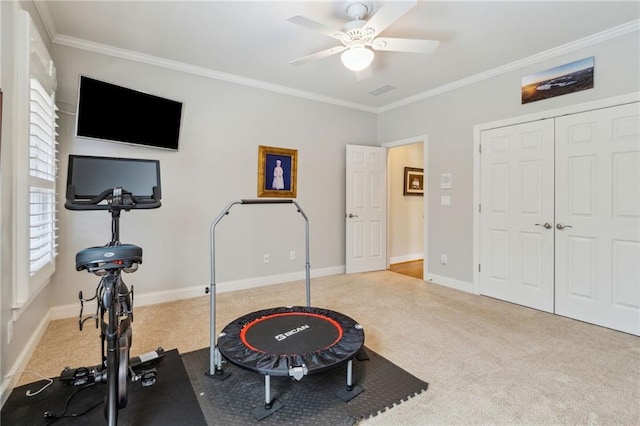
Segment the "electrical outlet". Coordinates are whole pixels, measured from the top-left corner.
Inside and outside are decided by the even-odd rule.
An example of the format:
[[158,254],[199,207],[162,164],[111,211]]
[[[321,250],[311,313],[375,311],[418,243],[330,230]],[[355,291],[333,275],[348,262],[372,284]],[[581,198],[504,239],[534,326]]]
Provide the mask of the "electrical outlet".
[[442,265],[446,265],[448,263],[448,259],[446,254],[441,254],[441,258],[440,261]]
[[263,257],[263,262],[265,263],[269,263],[270,259],[270,255],[268,254],[264,254]]
[[296,255],[295,251],[290,251],[290,254],[289,259],[293,261],[294,260],[296,259]]
[[7,344],[11,343],[13,336],[13,322],[14,321],[10,320],[7,325]]

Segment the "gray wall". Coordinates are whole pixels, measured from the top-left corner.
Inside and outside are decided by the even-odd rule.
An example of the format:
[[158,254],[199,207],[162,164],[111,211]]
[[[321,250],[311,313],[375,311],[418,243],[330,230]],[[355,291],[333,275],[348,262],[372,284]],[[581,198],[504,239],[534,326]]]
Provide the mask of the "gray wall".
[[[140,294],[198,286],[205,287],[209,282],[209,227],[214,219],[230,201],[245,198],[256,198],[257,186],[258,144],[298,150],[298,201],[310,218],[311,265],[314,270],[344,266],[345,144],[376,144],[376,114],[347,109],[102,55],[56,45],[51,51],[58,68],[58,104],[65,112],[75,111],[79,73],[185,103],[179,152],[175,152],[74,138],[75,115],[61,114],[60,139],[61,171],[66,171],[68,154],[99,155],[159,159],[161,163],[163,206],[158,210],[124,212],[121,219],[121,241],[143,246],[145,262],[136,273],[127,278]],[[236,206],[217,228],[217,283],[304,271],[304,222],[292,206]],[[50,302],[52,306],[76,303],[77,290],[95,288],[95,276],[76,272],[73,266],[75,253],[84,248],[109,242],[110,216],[104,212],[78,212],[61,209],[60,214],[60,254]],[[270,253],[271,263],[263,264],[263,253]],[[296,261],[289,261],[290,250],[297,251]],[[62,194],[67,181],[63,177],[59,189]]]
[[[378,121],[378,141],[382,143],[427,134],[429,138],[428,156],[427,245],[429,272],[436,275],[468,283],[473,281],[473,130],[474,125],[629,93],[640,91],[640,45],[638,33],[636,32],[514,71],[379,114]],[[520,80],[523,76],[590,56],[595,56],[595,80],[593,89],[522,105],[520,99]],[[451,197],[451,206],[440,206],[440,196],[443,192],[439,187],[441,173],[453,173],[453,188],[446,191]],[[440,254],[448,254],[448,265],[439,264]]]

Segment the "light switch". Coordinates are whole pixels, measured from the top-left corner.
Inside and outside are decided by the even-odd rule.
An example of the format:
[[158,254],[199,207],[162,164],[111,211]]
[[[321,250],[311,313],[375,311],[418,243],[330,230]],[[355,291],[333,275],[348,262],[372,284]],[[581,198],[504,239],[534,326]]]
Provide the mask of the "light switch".
[[442,197],[441,195],[441,205],[446,206],[450,205],[451,203],[451,197],[447,195],[443,195]]
[[450,173],[445,173],[441,174],[440,188],[443,189],[451,189],[452,187],[452,174]]

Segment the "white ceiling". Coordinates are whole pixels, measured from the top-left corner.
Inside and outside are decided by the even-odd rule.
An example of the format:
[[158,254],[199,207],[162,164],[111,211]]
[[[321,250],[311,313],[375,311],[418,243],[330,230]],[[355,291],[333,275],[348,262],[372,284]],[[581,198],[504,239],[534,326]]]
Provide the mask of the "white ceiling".
[[[385,52],[376,52],[370,77],[359,80],[341,64],[339,54],[300,66],[291,65],[289,61],[338,45],[337,40],[286,21],[290,16],[299,15],[340,29],[347,19],[343,11],[343,2],[295,1],[176,1],[49,1],[36,3],[50,37],[55,43],[114,54],[181,68],[228,80],[320,99],[372,111],[406,102],[410,98],[477,76],[493,72],[499,67],[543,55],[556,48],[622,25],[637,29],[640,16],[640,3],[636,1],[613,2],[543,1],[419,1],[418,5],[383,32],[384,37],[436,39],[440,41],[438,49],[431,55]],[[396,88],[377,97],[368,93],[387,84]],[[370,1],[375,13],[384,2]]]

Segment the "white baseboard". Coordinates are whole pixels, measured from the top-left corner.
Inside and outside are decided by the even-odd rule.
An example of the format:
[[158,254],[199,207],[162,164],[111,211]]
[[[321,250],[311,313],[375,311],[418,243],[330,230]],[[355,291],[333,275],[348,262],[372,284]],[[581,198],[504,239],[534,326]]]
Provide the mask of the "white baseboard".
[[2,383],[0,389],[1,407],[5,403],[14,387],[20,378],[21,374],[26,368],[30,359],[37,346],[44,334],[51,320],[51,311],[49,311],[42,319],[36,328],[25,346],[17,358],[11,369],[6,376],[2,378]]
[[425,276],[425,281],[434,282],[432,283],[437,284],[451,288],[463,291],[470,293],[473,293],[473,283],[458,280],[429,273]]
[[[301,280],[305,280],[305,272],[301,271],[292,273],[225,282],[221,283],[216,283],[216,290],[218,293],[259,287]],[[173,301],[192,298],[205,295],[205,285],[155,292],[134,295],[134,307],[158,304]],[[78,315],[78,303],[51,307],[48,319],[53,320],[74,317]],[[332,275],[336,275],[345,273],[345,266],[337,266],[328,268],[311,270],[311,278]]]
[[423,259],[423,253],[412,253],[414,254],[410,254],[399,256],[391,257],[389,260],[390,264],[400,263]]

